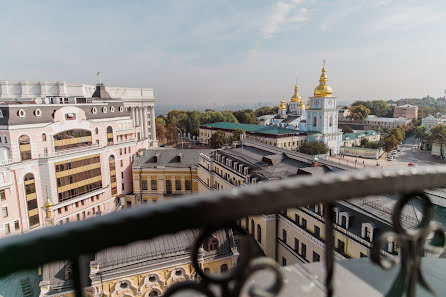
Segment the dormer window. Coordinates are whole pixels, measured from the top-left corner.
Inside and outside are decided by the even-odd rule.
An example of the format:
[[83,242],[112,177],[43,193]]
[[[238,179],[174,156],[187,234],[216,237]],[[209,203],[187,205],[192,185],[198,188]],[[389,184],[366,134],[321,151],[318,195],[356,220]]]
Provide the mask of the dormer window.
[[123,112],[124,110],[123,106],[120,106],[119,109],[120,112]]
[[364,223],[362,224],[361,233],[361,237],[370,242],[372,242],[373,238],[373,226],[369,223]]
[[322,216],[323,214],[323,207],[322,203],[319,203],[315,204],[315,213],[316,213]]
[[338,224],[345,229],[348,229],[349,225],[349,215],[345,212],[341,212],[339,215],[339,220]]
[[26,112],[22,109],[20,109],[17,114],[18,114],[19,117],[25,117],[26,116]]
[[38,108],[34,111],[35,116],[36,116],[40,117],[42,114],[41,110]]
[[75,120],[76,118],[76,114],[74,113],[66,113],[65,115],[65,119],[68,120]]
[[115,110],[114,106],[111,106],[110,111],[113,113]]
[[94,115],[95,114],[97,113],[97,108],[95,107],[93,107],[91,111]]
[[103,107],[102,110],[103,113],[107,113],[107,107]]

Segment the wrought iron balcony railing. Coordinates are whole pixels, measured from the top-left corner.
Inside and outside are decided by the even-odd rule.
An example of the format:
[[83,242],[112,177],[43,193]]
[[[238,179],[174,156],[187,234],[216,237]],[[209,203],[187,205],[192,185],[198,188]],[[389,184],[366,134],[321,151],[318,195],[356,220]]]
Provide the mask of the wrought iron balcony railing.
[[[419,284],[428,291],[433,291],[423,276],[421,269],[421,258],[428,234],[432,237],[430,241],[431,248],[443,247],[446,241],[443,228],[431,221],[433,216],[433,206],[422,190],[446,187],[446,166],[426,167],[333,173],[315,177],[297,177],[284,180],[237,188],[227,191],[207,193],[202,195],[170,200],[161,203],[125,210],[79,222],[42,229],[19,236],[6,238],[0,241],[0,278],[17,271],[35,268],[49,262],[64,260],[72,260],[72,279],[76,296],[83,296],[82,289],[85,285],[86,273],[81,263],[84,256],[112,246],[124,245],[134,241],[150,239],[160,235],[173,233],[188,229],[202,230],[192,250],[192,263],[201,280],[174,283],[164,295],[169,296],[184,289],[194,290],[208,296],[216,296],[209,286],[220,287],[222,296],[238,296],[252,274],[260,270],[271,270],[274,275],[274,282],[269,288],[265,289],[250,285],[248,292],[252,296],[277,296],[283,285],[283,278],[277,264],[272,259],[262,258],[252,259],[248,246],[242,243],[240,261],[236,269],[219,276],[211,276],[202,271],[197,259],[202,241],[214,230],[229,227],[244,232],[241,228],[234,224],[238,219],[249,216],[280,212],[285,209],[305,206],[318,203],[324,203],[325,235],[325,260],[326,275],[325,284],[326,296],[333,296],[334,292],[333,281],[335,277],[335,261],[334,228],[332,218],[333,203],[338,200],[359,199],[370,195],[395,194],[402,195],[395,206],[392,216],[394,231],[385,233],[375,239],[372,248],[371,260],[385,269],[390,269],[395,263],[393,258],[381,252],[387,243],[397,241],[401,250],[400,255],[401,269],[397,278],[387,296],[416,296],[416,288]],[[404,206],[413,198],[422,204],[423,219],[416,229],[404,230],[401,224],[401,213]],[[156,228],[147,228],[143,226],[156,226]],[[113,236],[100,236],[106,234],[113,234]]]

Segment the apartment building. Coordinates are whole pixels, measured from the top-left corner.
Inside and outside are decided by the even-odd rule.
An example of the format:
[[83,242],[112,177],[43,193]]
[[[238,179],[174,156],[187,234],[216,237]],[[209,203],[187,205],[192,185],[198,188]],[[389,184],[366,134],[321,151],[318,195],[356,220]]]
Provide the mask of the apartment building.
[[[131,166],[134,154],[139,150],[157,146],[154,119],[154,98],[152,89],[108,89],[102,83],[92,88],[84,85],[57,83],[0,82],[0,194],[2,213],[0,220],[0,236],[21,233],[47,225],[60,224],[83,219],[114,210],[117,205],[116,197],[132,192],[132,179]],[[123,97],[112,97],[108,90],[115,94],[121,94]]]
[[393,117],[396,118],[400,118],[400,117],[411,120],[419,118],[418,117],[418,106],[408,104],[404,104],[406,105],[395,106],[394,109]]
[[246,139],[252,140],[274,146],[291,150],[296,150],[302,146],[306,142],[307,138],[306,132],[274,126],[267,126],[247,124],[224,122],[218,122],[209,124],[201,125],[199,129],[199,135],[200,143],[207,145],[209,145],[211,136],[218,131],[223,131],[227,139],[232,136],[235,130],[240,129],[246,132]]
[[[347,168],[330,163],[313,159],[306,155],[252,142],[245,142],[243,147],[224,149],[200,155],[200,164],[198,170],[200,191],[225,190],[240,186],[278,180],[289,177],[293,177],[325,174],[347,170]],[[325,243],[325,231],[324,208],[322,204],[290,209],[280,213],[249,217],[240,219],[239,224],[253,235],[259,246],[266,255],[285,265],[300,263],[317,262],[324,257]],[[365,204],[361,202],[340,202],[336,203],[333,214],[333,219],[336,224],[335,229],[335,255],[337,259],[365,257],[369,255],[372,240],[382,232],[391,229],[391,216],[385,213],[390,213],[394,201],[385,197],[380,197]],[[393,254],[397,252],[397,245],[391,242],[384,253]],[[407,215],[407,223],[415,226],[418,221],[412,216]]]
[[192,149],[152,149],[145,150],[136,155],[132,166],[133,178],[133,192],[126,195],[124,203],[125,207],[130,207],[142,204],[155,203],[161,200],[175,197],[179,195],[192,194],[198,193],[198,181],[197,173],[200,153],[206,153],[212,150]]

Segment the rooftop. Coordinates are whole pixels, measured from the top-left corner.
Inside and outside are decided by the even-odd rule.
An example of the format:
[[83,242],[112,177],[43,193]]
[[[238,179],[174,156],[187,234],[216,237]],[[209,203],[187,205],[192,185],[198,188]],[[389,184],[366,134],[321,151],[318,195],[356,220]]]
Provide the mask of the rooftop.
[[268,126],[249,124],[236,123],[226,122],[215,122],[217,123],[205,124],[199,127],[203,128],[222,129],[231,130],[241,129],[249,133],[267,134],[274,135],[284,135],[291,134],[295,135],[305,133],[301,131],[284,128],[273,126]]
[[213,150],[205,149],[152,149],[148,150],[144,150],[141,155],[135,157],[133,164],[133,168],[153,168],[162,166],[169,167],[175,167],[179,168],[184,167],[184,168],[188,167],[195,166],[199,163],[199,157],[200,153],[205,153],[210,152]]
[[342,135],[342,140],[344,141],[348,140],[352,140],[360,138],[372,136],[381,134],[379,132],[372,130],[368,130],[366,131],[350,133],[346,133]]

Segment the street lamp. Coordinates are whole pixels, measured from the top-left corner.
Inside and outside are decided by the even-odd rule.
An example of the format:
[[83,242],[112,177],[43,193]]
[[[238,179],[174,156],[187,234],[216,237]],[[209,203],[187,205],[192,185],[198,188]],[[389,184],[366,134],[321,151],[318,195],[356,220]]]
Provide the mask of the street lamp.
[[176,128],[180,133],[181,137],[180,135],[181,139],[182,149],[184,149],[184,148],[183,145],[184,147],[183,142],[184,142],[183,135],[182,131],[177,127]]

